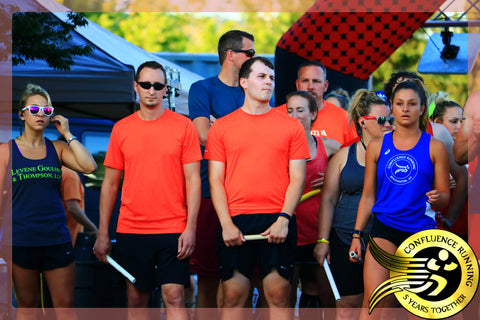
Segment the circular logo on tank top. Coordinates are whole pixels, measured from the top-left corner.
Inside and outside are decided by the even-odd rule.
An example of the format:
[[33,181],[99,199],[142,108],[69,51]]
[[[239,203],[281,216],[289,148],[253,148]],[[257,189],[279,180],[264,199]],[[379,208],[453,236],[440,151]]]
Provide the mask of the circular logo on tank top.
[[418,173],[418,166],[417,162],[415,158],[408,154],[398,154],[390,159],[387,163],[385,170],[386,176],[391,183],[399,185],[404,185],[409,183],[415,178]]

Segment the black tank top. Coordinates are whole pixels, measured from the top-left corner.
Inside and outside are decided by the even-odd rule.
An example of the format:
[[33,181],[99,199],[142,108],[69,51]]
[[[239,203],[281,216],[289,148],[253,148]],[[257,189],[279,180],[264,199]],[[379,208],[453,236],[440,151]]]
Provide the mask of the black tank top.
[[[345,244],[350,245],[352,236],[351,235],[355,225],[358,207],[359,202],[362,194],[365,175],[365,167],[360,165],[357,160],[357,142],[349,146],[347,160],[340,174],[339,185],[340,196],[336,206],[334,215],[333,226],[339,237]],[[365,239],[368,240],[368,234],[371,228],[371,223],[370,221],[365,230]]]

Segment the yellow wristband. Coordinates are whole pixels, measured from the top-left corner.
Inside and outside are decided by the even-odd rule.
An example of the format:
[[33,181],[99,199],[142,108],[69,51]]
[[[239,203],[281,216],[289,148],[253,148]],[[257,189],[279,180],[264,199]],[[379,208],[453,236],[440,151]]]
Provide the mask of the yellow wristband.
[[322,238],[320,239],[319,240],[318,238],[317,243],[325,243],[329,244],[330,243],[329,240]]

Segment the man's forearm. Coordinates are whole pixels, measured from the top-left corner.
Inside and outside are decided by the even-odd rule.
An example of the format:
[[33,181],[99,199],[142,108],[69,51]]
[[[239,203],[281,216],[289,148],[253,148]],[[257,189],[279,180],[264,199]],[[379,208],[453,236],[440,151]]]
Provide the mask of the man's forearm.
[[468,173],[465,167],[461,167],[455,177],[456,185],[452,192],[449,206],[447,216],[447,218],[453,225],[459,216],[465,202],[467,198],[468,188]]
[[99,213],[99,236],[104,235],[108,235],[109,226],[112,214],[116,199],[117,192],[113,190],[112,186],[106,187],[102,186],[100,198]]
[[187,224],[186,228],[189,229],[196,230],[198,214],[199,213],[201,198],[201,182],[199,174],[198,177],[192,177],[187,180],[186,184],[186,188],[187,210],[188,210],[187,215]]
[[284,212],[292,216],[299,202],[304,189],[304,180],[298,179],[298,181],[291,181],[286,190],[284,204],[282,208],[282,212]]
[[220,224],[223,226],[228,223],[231,223],[232,221],[228,207],[227,196],[223,184],[212,182],[210,187],[212,201],[216,212],[218,216]]

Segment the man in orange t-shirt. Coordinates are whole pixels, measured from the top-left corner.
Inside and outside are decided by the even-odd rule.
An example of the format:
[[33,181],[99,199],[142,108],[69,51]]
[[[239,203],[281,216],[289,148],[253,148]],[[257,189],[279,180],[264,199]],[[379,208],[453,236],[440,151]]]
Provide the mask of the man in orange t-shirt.
[[[228,114],[242,106],[244,101],[244,94],[238,83],[238,74],[242,64],[255,54],[254,41],[253,35],[241,30],[230,30],[222,35],[218,42],[218,54],[221,67],[219,74],[213,77],[200,80],[192,84],[189,90],[188,102],[189,110],[189,116],[197,130],[201,146],[205,147],[210,127],[212,122]],[[221,306],[220,277],[216,251],[217,231],[219,224],[217,215],[214,209],[210,194],[208,176],[208,160],[201,160],[202,199],[198,216],[195,250],[190,258],[191,266],[191,272],[197,275],[197,295],[196,306],[200,308],[209,308]]]
[[[318,107],[318,113],[316,118],[311,127],[311,134],[320,137],[327,137],[340,143],[341,145],[346,146],[357,140],[358,136],[356,132],[355,126],[351,124],[347,111],[323,99],[324,94],[328,88],[328,81],[325,76],[327,72],[325,66],[318,61],[314,60],[304,62],[299,66],[296,83],[297,90],[306,91],[312,95],[316,99]],[[276,108],[278,110],[287,113],[286,103]]]
[[108,229],[122,174],[124,174],[120,213],[117,226],[117,238],[116,257],[118,262],[137,279],[133,284],[127,280],[128,318],[148,318],[147,307],[152,290],[160,285],[168,319],[187,319],[187,314],[184,308],[184,286],[189,284],[189,257],[194,250],[196,221],[200,204],[201,191],[200,168],[201,152],[197,133],[190,119],[162,107],[161,102],[166,92],[166,72],[162,65],[153,60],[140,65],[135,76],[134,88],[139,97],[140,110],[116,123],[112,131],[105,161],[105,175],[101,190],[100,201],[100,218],[98,236],[93,250],[100,260],[107,262],[106,256],[111,248]]
[[84,188],[78,174],[74,171],[65,166],[62,166],[62,178],[61,187],[62,201],[66,212],[67,222],[67,226],[70,232],[72,240],[72,245],[75,246],[76,240],[78,233],[83,232],[85,226],[89,230],[96,232],[97,228],[93,222],[86,216],[84,209]]
[[[293,214],[303,190],[306,171],[306,161],[310,156],[304,129],[298,121],[272,109],[268,104],[274,89],[274,74],[273,65],[269,60],[262,57],[255,57],[243,63],[239,75],[240,85],[245,93],[245,101],[243,106],[230,114],[217,120],[210,129],[204,156],[209,160],[209,177],[212,199],[221,224],[223,241],[219,241],[218,254],[224,293],[224,318],[229,317],[241,307],[245,306],[255,265],[258,265],[262,277],[265,297],[271,310],[270,319],[278,318],[275,313],[281,308],[289,308],[290,280],[292,276],[296,244],[296,223]],[[245,242],[245,234],[262,234],[269,239]]]

